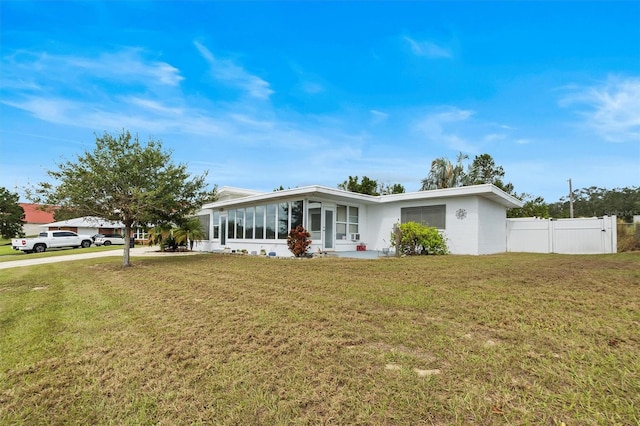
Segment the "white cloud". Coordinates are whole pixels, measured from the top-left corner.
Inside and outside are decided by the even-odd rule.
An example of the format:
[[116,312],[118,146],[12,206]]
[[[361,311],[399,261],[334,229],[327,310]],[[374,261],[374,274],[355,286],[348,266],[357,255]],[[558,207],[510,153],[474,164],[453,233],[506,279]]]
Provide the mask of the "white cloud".
[[418,41],[406,36],[402,38],[409,44],[412,52],[417,56],[420,56],[430,58],[451,58],[453,55],[450,50],[435,43],[430,41]]
[[500,134],[492,133],[484,136],[483,140],[486,142],[493,142],[502,140],[506,139],[507,136],[504,134]]
[[204,59],[209,63],[213,77],[219,81],[241,89],[247,93],[252,97],[258,99],[268,99],[274,92],[270,87],[269,83],[261,78],[251,74],[228,59],[217,59],[208,48],[195,40],[194,45]]
[[71,56],[59,55],[42,55],[39,64],[48,72],[53,71],[62,75],[73,75],[81,78],[88,77],[93,79],[97,78],[105,80],[127,82],[144,83],[150,85],[178,86],[183,79],[179,70],[166,62],[146,60],[143,56],[143,50],[138,48],[127,48],[116,52],[105,52],[96,57]]
[[628,78],[610,77],[607,81],[597,86],[578,88],[572,88],[572,93],[560,99],[560,105],[564,107],[576,106],[581,107],[579,113],[584,116],[586,125],[593,128],[604,140],[611,142],[617,142],[640,141],[640,78],[634,77]]
[[386,121],[389,116],[389,114],[384,112],[373,109],[369,111],[372,117],[372,124],[378,124],[383,122]]
[[307,81],[302,83],[301,82],[301,87],[304,92],[310,94],[316,94],[321,93],[325,91],[324,87],[321,84],[313,82]]
[[461,109],[453,107],[447,107],[441,111],[428,115],[417,122],[414,128],[426,136],[428,140],[437,143],[443,143],[453,150],[469,153],[476,153],[477,149],[470,141],[456,132],[457,128],[451,131],[451,127],[461,127],[474,113],[474,111]]
[[170,107],[166,106],[160,102],[152,100],[139,97],[129,97],[124,100],[135,106],[143,108],[149,111],[173,117],[174,118],[178,116],[183,116],[184,111],[180,108]]

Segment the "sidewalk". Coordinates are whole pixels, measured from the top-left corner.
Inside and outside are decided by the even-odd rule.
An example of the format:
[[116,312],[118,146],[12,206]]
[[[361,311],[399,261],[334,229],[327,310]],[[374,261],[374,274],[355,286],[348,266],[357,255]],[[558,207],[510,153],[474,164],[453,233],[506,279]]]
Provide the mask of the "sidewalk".
[[[26,254],[19,260],[0,262],[0,269],[4,269],[36,265],[94,258],[109,257],[122,257],[125,249],[119,249],[100,252],[82,253],[58,256],[39,258],[29,258],[30,254]],[[160,252],[158,246],[144,246],[130,249],[130,257],[155,256],[190,255],[197,254],[200,252]]]

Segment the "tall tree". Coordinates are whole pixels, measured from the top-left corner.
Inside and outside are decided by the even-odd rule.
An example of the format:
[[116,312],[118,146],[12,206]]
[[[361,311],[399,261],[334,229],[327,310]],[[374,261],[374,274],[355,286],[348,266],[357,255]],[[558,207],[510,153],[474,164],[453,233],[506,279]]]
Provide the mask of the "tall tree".
[[125,225],[125,247],[122,263],[124,267],[130,266],[129,242],[132,228],[169,222],[176,223],[183,218],[194,213],[203,203],[211,199],[215,195],[206,189],[205,179],[207,174],[193,177],[188,174],[186,164],[174,164],[171,160],[171,152],[163,150],[161,141],[151,139],[144,145],[140,143],[137,135],[132,137],[128,131],[123,130],[120,134],[112,135],[106,132],[101,136],[96,136],[96,145],[93,151],[86,151],[73,161],[67,161],[57,164],[58,169],[46,171],[55,183],[44,182],[28,192],[33,201],[72,209],[82,215],[97,216],[107,220],[120,221]]
[[[607,189],[593,186],[587,188],[577,189],[573,190],[574,206],[574,217],[588,217],[610,215],[615,215],[623,219],[628,222],[632,221],[634,215],[640,215],[640,187],[630,187]],[[559,198],[561,199],[557,202],[549,204],[549,212],[552,217],[560,218],[569,217],[569,196]]]
[[195,240],[202,240],[205,236],[205,232],[201,223],[197,217],[193,217],[189,218],[186,218],[179,223],[177,228],[174,230],[173,235],[178,244],[183,244],[190,243],[190,250],[193,250]]
[[404,186],[398,183],[391,185],[392,184],[387,184],[381,183],[378,188],[378,192],[382,195],[398,194],[405,193],[406,191]]
[[4,187],[0,187],[0,235],[4,238],[20,237],[24,235],[23,229],[25,214],[24,209],[20,206],[18,194],[12,193]]
[[378,191],[378,182],[367,177],[368,176],[363,176],[362,181],[359,181],[359,176],[349,176],[349,179],[338,185],[338,188],[342,189],[347,191],[376,196],[381,194]]
[[[63,221],[80,217],[81,215],[77,213],[74,209],[66,207],[64,208],[57,208],[53,209],[54,217],[54,221]],[[51,208],[45,207],[45,210],[51,210]]]
[[404,186],[398,183],[394,184],[387,183],[387,184],[371,179],[364,175],[361,182],[358,176],[349,176],[349,178],[342,183],[338,184],[338,188],[352,192],[360,193],[374,196],[383,195],[396,194],[405,192]]
[[504,183],[503,180],[505,173],[502,166],[497,166],[491,155],[485,153],[480,155],[475,156],[472,162],[468,167],[467,172],[462,180],[463,186],[476,185],[489,183],[498,187],[508,193],[512,193],[514,188],[511,183]]
[[543,197],[537,196],[537,197],[527,193],[523,193],[519,195],[515,195],[515,197],[525,202],[522,208],[518,208],[508,209],[507,213],[507,217],[512,218],[537,217],[540,218],[549,218],[549,207],[544,201]]
[[458,187],[458,186],[462,186],[465,175],[463,161],[469,157],[465,154],[459,153],[455,166],[448,158],[444,157],[437,158],[431,162],[431,168],[427,177],[422,180],[421,190],[429,190]]

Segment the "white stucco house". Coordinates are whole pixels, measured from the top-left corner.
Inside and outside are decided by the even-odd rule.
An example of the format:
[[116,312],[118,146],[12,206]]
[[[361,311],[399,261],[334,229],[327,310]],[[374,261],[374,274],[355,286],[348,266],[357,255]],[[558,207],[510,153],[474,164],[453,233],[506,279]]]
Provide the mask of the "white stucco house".
[[425,223],[437,227],[446,237],[451,254],[467,254],[476,255],[506,252],[506,210],[523,206],[521,201],[490,184],[472,186],[378,196],[372,196],[321,186],[310,186],[270,192],[262,192],[230,187],[219,188],[217,201],[204,205],[198,215],[207,235],[205,240],[197,242],[194,249],[202,251],[245,250],[250,253],[272,253],[278,256],[292,256],[286,242],[289,231],[301,224],[310,232],[312,241],[309,252],[343,252],[361,249],[382,251],[390,246],[390,234],[395,224],[411,221]]

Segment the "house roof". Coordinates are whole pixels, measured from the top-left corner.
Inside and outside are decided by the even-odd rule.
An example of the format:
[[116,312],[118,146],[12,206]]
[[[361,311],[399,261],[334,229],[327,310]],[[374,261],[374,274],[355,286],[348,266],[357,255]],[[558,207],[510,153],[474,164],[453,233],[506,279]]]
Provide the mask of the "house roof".
[[[227,206],[253,203],[263,201],[276,201],[297,196],[308,198],[316,196],[327,196],[338,201],[352,202],[356,201],[363,204],[378,204],[403,201],[434,199],[467,196],[480,196],[509,208],[523,207],[522,201],[508,194],[491,184],[478,185],[407,193],[373,196],[317,185],[270,192],[247,192],[251,195],[233,198],[226,197],[216,202],[205,204],[202,208],[222,208]],[[222,187],[219,193],[231,192],[238,189],[234,188]],[[236,191],[237,196],[241,194]]]
[[96,228],[100,228],[104,227],[111,228],[124,228],[124,224],[120,222],[114,222],[102,219],[102,218],[90,216],[86,216],[84,217],[75,218],[67,220],[50,223],[47,224],[47,226],[61,227],[75,227]]
[[39,204],[27,203],[19,203],[23,209],[25,213],[25,222],[28,224],[46,224],[51,222],[55,220],[53,211],[48,211],[42,210],[43,206]]

